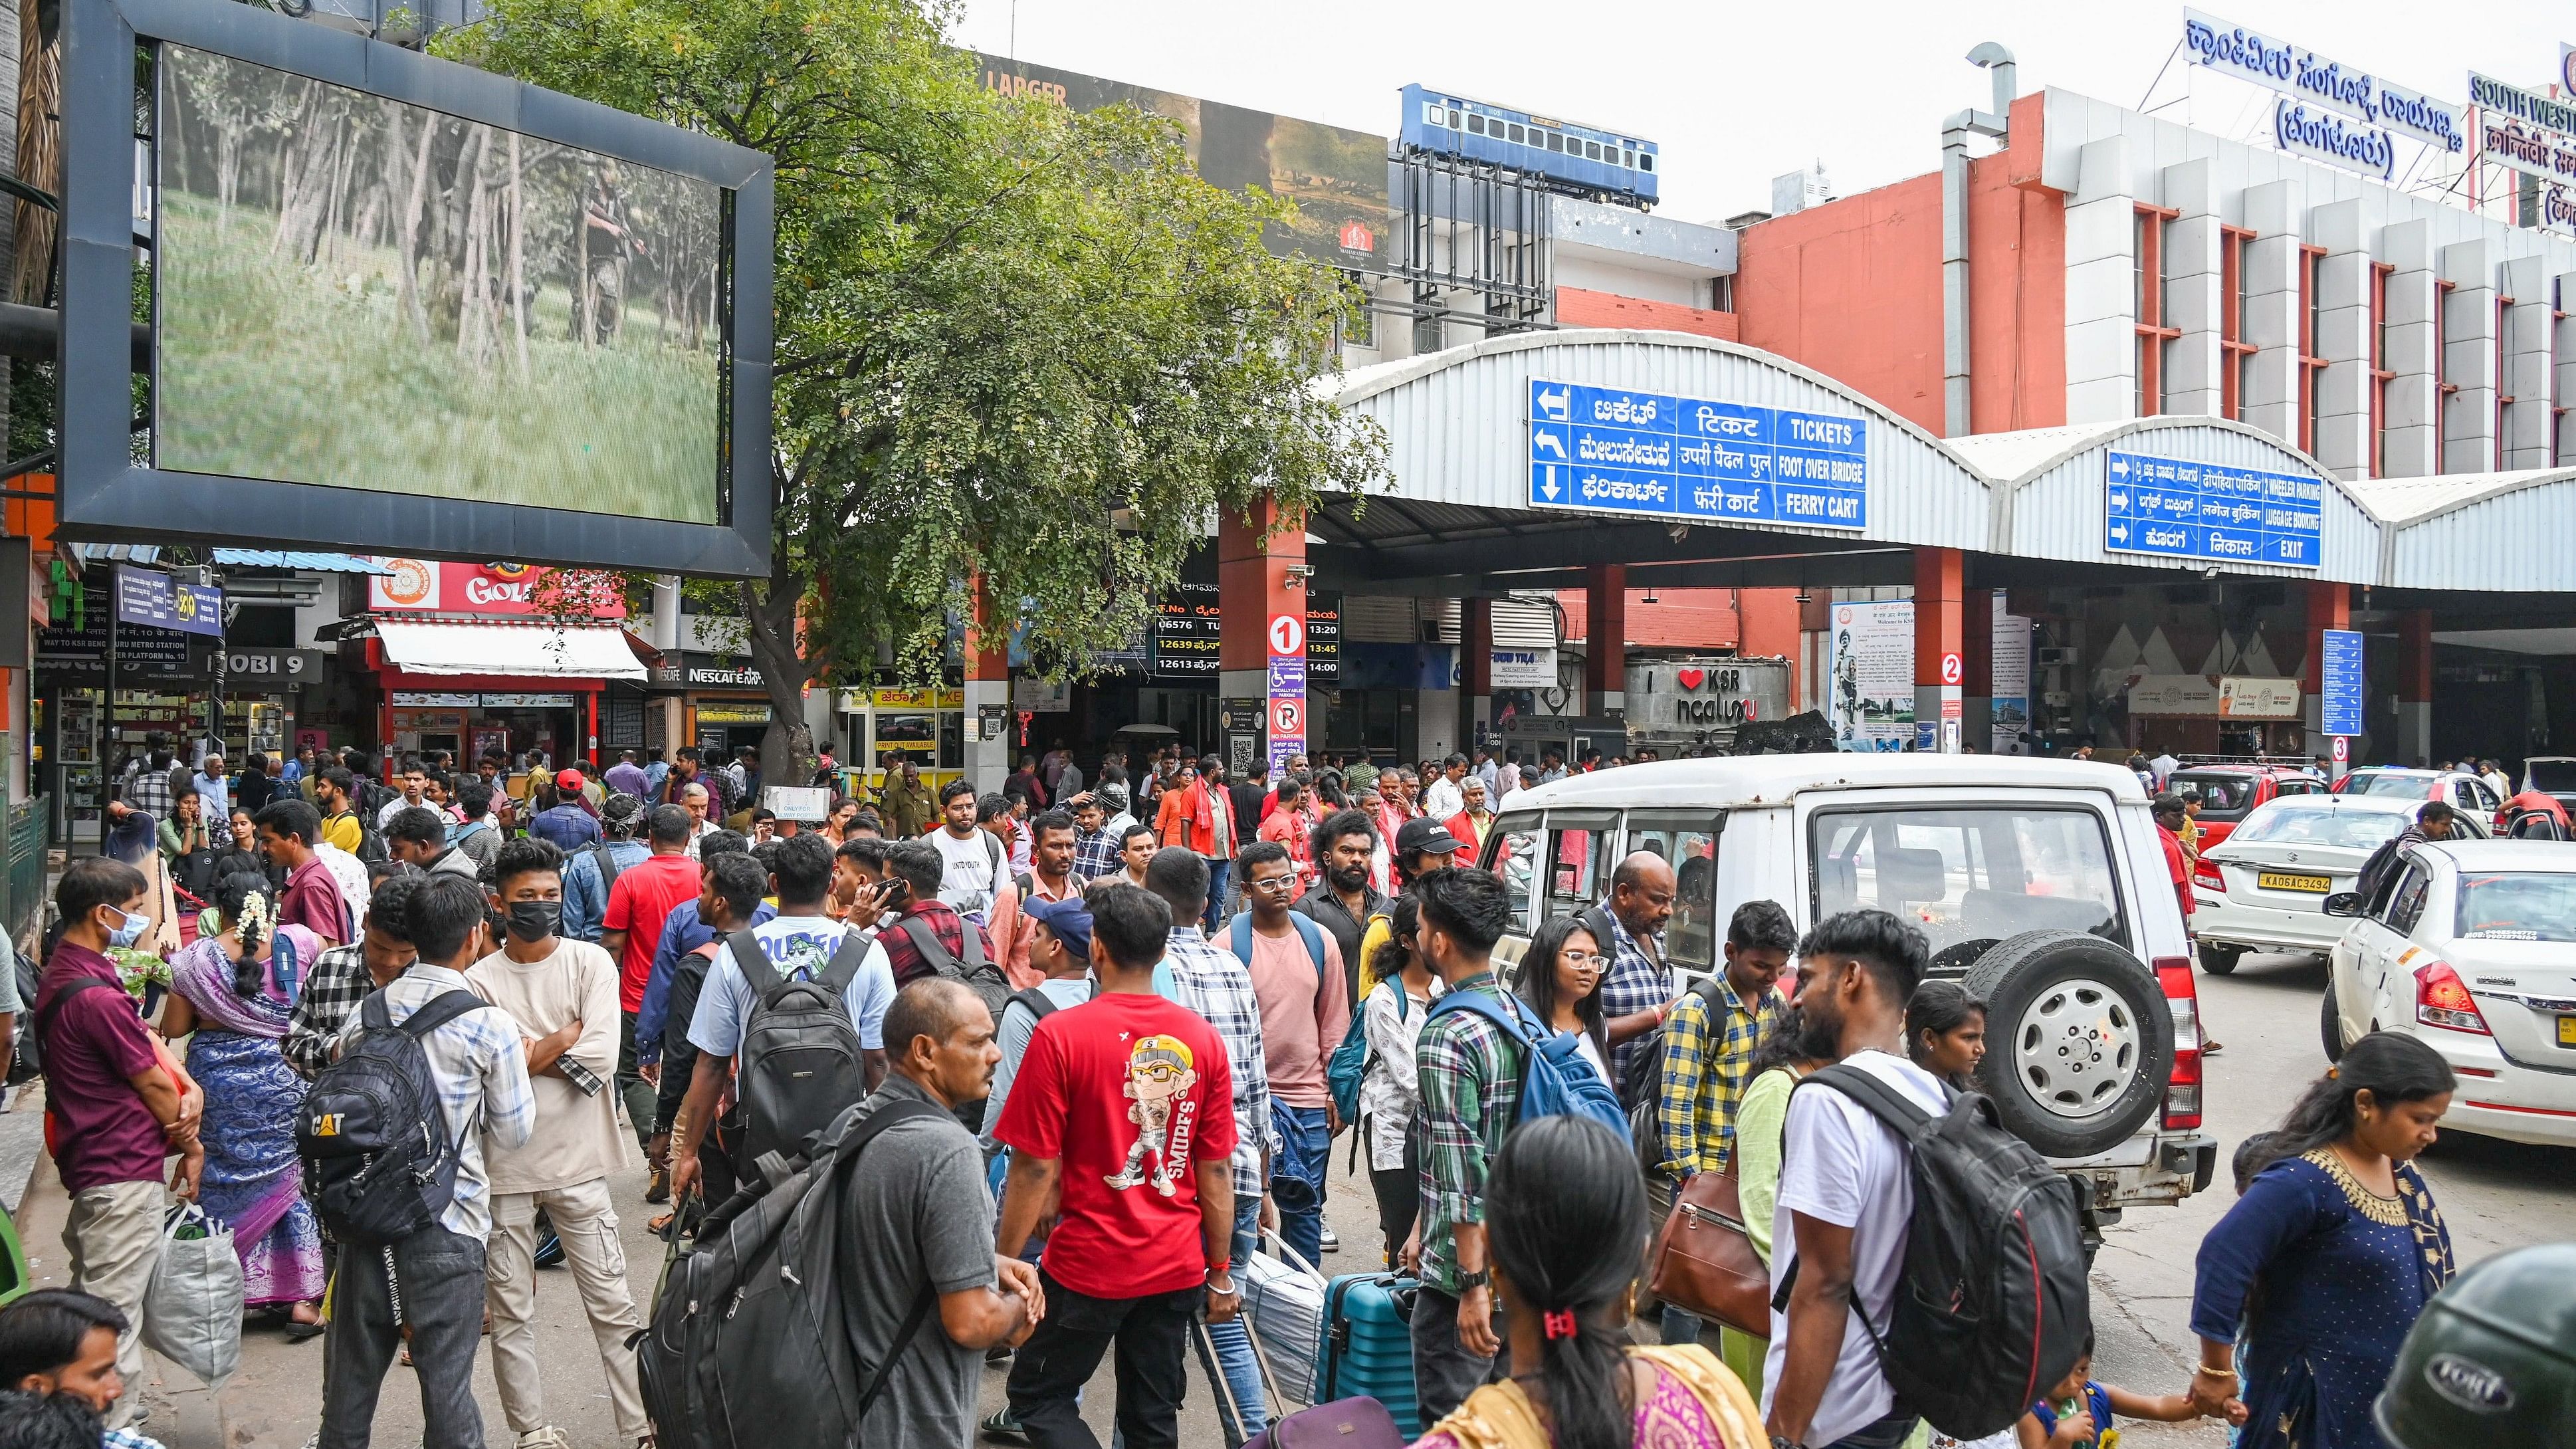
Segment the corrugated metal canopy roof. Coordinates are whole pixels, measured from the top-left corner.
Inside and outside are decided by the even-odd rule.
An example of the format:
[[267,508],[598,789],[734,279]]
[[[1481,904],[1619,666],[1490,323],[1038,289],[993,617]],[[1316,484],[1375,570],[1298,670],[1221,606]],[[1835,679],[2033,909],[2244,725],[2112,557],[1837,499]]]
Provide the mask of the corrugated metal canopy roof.
[[2396,516],[2385,550],[2378,582],[2389,587],[2455,591],[2576,593],[2576,468],[2375,481],[2355,486]]

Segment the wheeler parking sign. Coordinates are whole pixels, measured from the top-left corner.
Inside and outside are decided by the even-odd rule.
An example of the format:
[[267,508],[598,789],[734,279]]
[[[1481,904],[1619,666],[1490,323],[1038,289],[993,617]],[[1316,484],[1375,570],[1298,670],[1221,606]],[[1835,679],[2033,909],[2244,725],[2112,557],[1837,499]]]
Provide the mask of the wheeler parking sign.
[[2104,544],[2107,551],[2216,562],[2310,569],[2320,567],[2324,483],[2313,477],[2121,452],[2105,453]]
[[1529,502],[1532,507],[1614,512],[1708,522],[1768,523],[1860,531],[1867,525],[1867,420],[1859,418],[1532,379],[1529,385]]

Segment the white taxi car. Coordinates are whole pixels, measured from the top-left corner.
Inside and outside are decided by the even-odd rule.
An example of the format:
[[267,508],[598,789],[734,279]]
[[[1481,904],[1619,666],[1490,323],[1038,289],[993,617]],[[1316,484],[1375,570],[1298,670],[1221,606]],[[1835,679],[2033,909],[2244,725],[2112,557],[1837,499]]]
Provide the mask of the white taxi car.
[[[2224,842],[2205,851],[2193,868],[2194,930],[2201,967],[2212,974],[2229,974],[2247,951],[2324,955],[2342,937],[2346,922],[2327,917],[2320,907],[2328,895],[2351,890],[2371,854],[2409,825],[2427,801],[2420,795],[2343,794],[2284,797],[2260,805]],[[2452,818],[2460,834],[2483,838],[2485,819],[2459,812]]]
[[2576,843],[2528,841],[2433,842],[2408,848],[2405,864],[2371,901],[2346,891],[2327,898],[2324,912],[2349,928],[2333,949],[2321,1018],[2322,1043],[2331,1061],[2358,1035],[2381,1029],[2409,1032],[2436,1049],[2460,1077],[2444,1127],[2524,1143],[2576,1144]]

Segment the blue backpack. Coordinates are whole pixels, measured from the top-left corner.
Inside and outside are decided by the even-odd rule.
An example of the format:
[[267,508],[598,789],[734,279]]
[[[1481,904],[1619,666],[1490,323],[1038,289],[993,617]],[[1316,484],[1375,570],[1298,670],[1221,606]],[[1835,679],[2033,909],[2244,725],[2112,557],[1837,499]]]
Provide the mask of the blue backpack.
[[[1347,1124],[1358,1122],[1360,1093],[1370,1059],[1364,1024],[1365,1005],[1354,1011],[1344,1039],[1335,1049],[1328,1060],[1326,1072],[1328,1087],[1340,1120]],[[1410,998],[1399,981],[1393,985],[1398,1018],[1401,1022],[1409,1012]]]
[[1431,1019],[1453,1011],[1471,1011],[1493,1022],[1524,1049],[1523,1077],[1513,1122],[1548,1116],[1577,1115],[1595,1120],[1627,1140],[1630,1121],[1615,1092],[1579,1050],[1577,1034],[1567,1031],[1542,1039],[1534,1026],[1493,991],[1467,990],[1445,994],[1429,1008]]

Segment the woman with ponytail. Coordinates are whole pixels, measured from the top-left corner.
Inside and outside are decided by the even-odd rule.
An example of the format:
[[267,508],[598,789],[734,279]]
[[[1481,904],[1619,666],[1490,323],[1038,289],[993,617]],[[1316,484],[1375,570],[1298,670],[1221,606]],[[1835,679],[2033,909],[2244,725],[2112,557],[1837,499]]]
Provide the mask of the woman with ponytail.
[[2244,1424],[2240,1449],[2382,1449],[2370,1409],[2415,1318],[2453,1273],[2448,1231],[2412,1159],[2432,1143],[2457,1081],[2439,1052],[2412,1036],[2382,1030],[2365,1036],[2301,1097],[2247,1165],[2253,1180],[2200,1247],[2190,1328],[2201,1338],[2201,1364],[2188,1389],[2196,1409]]
[[198,941],[172,957],[172,992],[161,1015],[161,1034],[173,1040],[188,1036],[187,1067],[207,1094],[201,1133],[207,1156],[200,1201],[209,1213],[231,1227],[244,1272],[245,1306],[282,1313],[289,1337],[302,1339],[322,1331],[315,1305],[323,1290],[323,1261],[317,1222],[303,1196],[293,1128],[306,1085],[287,1063],[281,1047],[300,988],[321,954],[322,942],[301,924],[275,925],[271,884],[257,871],[227,874],[215,885],[214,906],[202,914]]
[[1767,1443],[1758,1409],[1735,1377],[1702,1347],[1631,1347],[1628,1327],[1647,1240],[1648,1217],[1644,1189],[1629,1141],[1588,1119],[1561,1115],[1533,1119],[1513,1129],[1494,1161],[1487,1186],[1485,1221],[1495,1289],[1500,1301],[1509,1378],[1480,1388],[1414,1446],[1423,1449],[1759,1449]]

